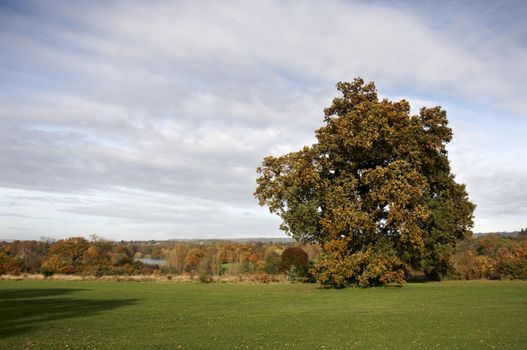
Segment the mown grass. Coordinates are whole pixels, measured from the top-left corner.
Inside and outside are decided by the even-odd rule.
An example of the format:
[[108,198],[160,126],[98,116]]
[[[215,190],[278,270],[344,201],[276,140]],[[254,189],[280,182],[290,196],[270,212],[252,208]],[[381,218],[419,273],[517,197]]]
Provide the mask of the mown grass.
[[482,281],[409,284],[401,288],[385,288],[330,290],[316,289],[314,285],[294,284],[263,285],[86,281],[0,281],[0,349],[286,349],[527,349],[527,282]]

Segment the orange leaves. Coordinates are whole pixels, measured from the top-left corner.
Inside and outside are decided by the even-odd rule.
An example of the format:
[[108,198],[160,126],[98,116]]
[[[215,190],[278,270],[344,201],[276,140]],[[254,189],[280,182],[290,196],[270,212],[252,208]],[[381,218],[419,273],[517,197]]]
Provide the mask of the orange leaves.
[[[332,280],[338,285],[342,284],[341,277],[361,282],[343,271],[350,268],[347,259],[352,255],[357,260],[367,249],[389,241],[398,258],[418,269],[425,257],[427,266],[445,265],[436,261],[435,241],[451,246],[470,232],[474,207],[470,202],[463,186],[455,183],[451,174],[445,146],[452,136],[445,111],[439,107],[423,108],[418,116],[410,116],[410,104],[405,100],[393,102],[386,99],[379,101],[375,85],[358,78],[350,83],[338,83],[337,88],[343,95],[334,99],[332,105],[325,109],[325,125],[316,130],[317,144],[280,157],[266,157],[257,172],[261,174],[255,194],[261,205],[266,205],[283,219],[281,227],[295,238],[325,244],[328,257],[322,265],[332,273],[319,269],[321,281]],[[394,265],[382,259],[372,263],[371,271],[363,276],[383,276],[383,282],[401,279],[400,269],[390,270]],[[330,267],[328,260],[337,265]],[[331,277],[339,274],[338,280]],[[369,270],[365,266],[361,271]]]
[[204,256],[204,252],[200,249],[194,248],[189,251],[185,258],[185,265],[184,269],[189,272],[197,270],[201,260]]
[[324,248],[328,253],[322,256],[316,263],[313,271],[318,277],[318,281],[324,286],[342,288],[350,284],[356,284],[362,287],[377,285],[385,285],[391,283],[396,283],[400,285],[404,283],[407,267],[399,257],[397,257],[395,251],[387,245],[381,244],[375,247],[371,246],[364,250],[349,254],[337,254],[335,253],[343,248],[341,243],[337,241],[333,241],[326,244]]

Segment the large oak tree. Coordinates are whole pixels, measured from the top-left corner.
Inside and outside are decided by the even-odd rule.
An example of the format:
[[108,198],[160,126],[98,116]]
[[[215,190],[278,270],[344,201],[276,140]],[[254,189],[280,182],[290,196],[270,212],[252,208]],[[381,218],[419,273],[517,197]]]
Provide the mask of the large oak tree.
[[452,136],[445,111],[439,107],[421,108],[419,115],[410,115],[410,104],[405,100],[395,102],[385,99],[379,100],[374,83],[366,84],[358,77],[351,83],[338,83],[337,88],[343,95],[334,99],[331,106],[325,109],[324,125],[316,131],[317,143],[292,153],[277,157],[267,156],[257,171],[260,175],[255,195],[261,205],[266,205],[283,219],[281,228],[297,240],[320,243],[324,253],[315,265],[315,274],[322,285],[341,287],[351,283],[362,285],[382,284],[395,281],[401,283],[411,269],[419,269],[435,280],[447,271],[449,258],[456,242],[471,235],[474,205],[469,201],[465,186],[456,182],[450,168],[446,147]]

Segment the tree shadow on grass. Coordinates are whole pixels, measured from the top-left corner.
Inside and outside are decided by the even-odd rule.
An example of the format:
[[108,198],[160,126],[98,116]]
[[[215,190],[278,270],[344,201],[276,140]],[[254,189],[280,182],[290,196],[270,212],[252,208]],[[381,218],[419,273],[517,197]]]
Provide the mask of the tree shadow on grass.
[[51,288],[35,289],[8,289],[0,290],[0,302],[7,300],[20,299],[32,298],[45,297],[51,297],[61,295],[74,293],[80,291],[89,290],[87,289],[61,288]]
[[63,288],[59,289],[14,289],[0,290],[0,339],[18,335],[35,330],[41,327],[45,327],[48,322],[62,319],[91,316],[100,312],[130,305],[137,303],[140,299],[116,299],[104,300],[71,298],[66,295],[81,291],[86,289],[70,289]]

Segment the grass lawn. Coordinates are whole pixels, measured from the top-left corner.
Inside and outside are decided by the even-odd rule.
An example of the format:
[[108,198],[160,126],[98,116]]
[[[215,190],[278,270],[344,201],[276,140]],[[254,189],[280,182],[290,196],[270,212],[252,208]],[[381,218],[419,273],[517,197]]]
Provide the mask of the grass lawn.
[[296,284],[265,285],[87,281],[0,281],[0,349],[9,349],[286,349],[527,349],[527,281],[480,281],[409,284],[401,288],[385,288],[330,290],[317,289],[314,285]]

